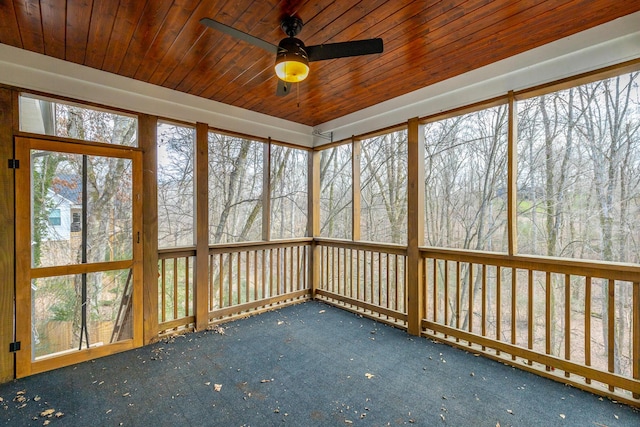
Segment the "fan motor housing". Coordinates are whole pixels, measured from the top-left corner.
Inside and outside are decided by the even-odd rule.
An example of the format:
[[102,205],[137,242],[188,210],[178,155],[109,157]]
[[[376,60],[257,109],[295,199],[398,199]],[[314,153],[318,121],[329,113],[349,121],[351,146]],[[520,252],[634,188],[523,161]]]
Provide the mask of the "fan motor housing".
[[282,19],[281,24],[281,28],[288,36],[293,38],[301,32],[303,25],[303,21],[299,17],[295,16],[289,16]]

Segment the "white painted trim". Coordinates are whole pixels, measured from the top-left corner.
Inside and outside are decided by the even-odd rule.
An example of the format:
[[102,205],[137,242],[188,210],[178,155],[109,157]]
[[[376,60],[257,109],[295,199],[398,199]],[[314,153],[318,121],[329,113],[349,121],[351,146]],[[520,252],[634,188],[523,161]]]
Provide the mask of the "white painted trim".
[[[333,132],[333,140],[338,141],[402,123],[413,117],[422,117],[503,95],[512,90],[519,90],[623,62],[640,57],[640,11],[557,41],[418,90],[314,127],[314,131],[325,134]],[[316,136],[314,140],[314,146],[325,145],[327,141]]]
[[0,43],[0,83],[18,87],[100,104],[192,123],[202,122],[218,128],[305,146],[310,147],[312,143],[312,127],[202,98],[95,69],[6,45]]

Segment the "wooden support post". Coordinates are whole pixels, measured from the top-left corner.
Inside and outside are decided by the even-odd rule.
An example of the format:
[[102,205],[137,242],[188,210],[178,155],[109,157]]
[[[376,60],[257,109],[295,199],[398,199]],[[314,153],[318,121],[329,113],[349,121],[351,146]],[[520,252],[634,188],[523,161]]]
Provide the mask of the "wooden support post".
[[195,330],[205,330],[208,324],[209,264],[209,245],[208,240],[209,236],[208,199],[208,125],[204,123],[196,123],[196,146],[195,181],[196,185],[195,192],[196,221],[195,228],[196,254],[194,289]]
[[[320,230],[320,167],[321,151],[315,150],[308,153],[308,213],[307,236],[314,238],[319,236]],[[320,279],[321,247],[313,240],[310,253],[309,278],[312,298],[315,298]]]
[[508,215],[508,251],[509,255],[514,255],[518,253],[517,236],[517,195],[516,191],[517,169],[517,110],[515,97],[513,91],[509,91],[508,107],[509,111],[508,118],[508,172],[507,176],[508,180],[508,205],[507,209]]
[[263,149],[263,177],[262,200],[262,240],[269,241],[271,237],[271,138],[269,138],[267,143],[264,144]]
[[361,214],[361,141],[352,138],[352,216],[352,240],[357,241],[361,239],[361,226],[360,222]]
[[408,219],[407,262],[408,332],[414,335],[420,335],[422,330],[421,323],[424,316],[424,289],[423,274],[424,262],[420,255],[419,247],[423,244],[424,238],[424,137],[421,133],[418,118],[413,118],[408,121],[408,208],[407,215]]
[[158,227],[157,204],[157,116],[140,115],[138,123],[139,129],[139,145],[143,150],[143,220],[143,281],[143,340],[146,345],[157,340],[158,332]]
[[[3,249],[0,253],[0,338],[0,383],[8,382],[14,378],[14,353],[9,353],[9,346],[14,340],[14,320],[15,274],[14,267],[15,263],[14,244],[14,170],[8,168],[9,159],[13,159],[13,92],[8,89],[0,89],[0,180],[2,184],[0,188],[3,195],[0,199],[0,245]],[[23,197],[28,197],[29,192],[27,188],[21,192]]]

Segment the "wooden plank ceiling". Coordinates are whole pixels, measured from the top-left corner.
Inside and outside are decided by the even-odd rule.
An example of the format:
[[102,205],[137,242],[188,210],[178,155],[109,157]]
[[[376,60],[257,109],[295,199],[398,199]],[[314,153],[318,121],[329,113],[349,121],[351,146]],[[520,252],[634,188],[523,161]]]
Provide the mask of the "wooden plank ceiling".
[[[640,1],[602,0],[394,0],[390,1],[274,0],[16,0],[0,2],[0,42],[9,45],[277,117],[313,126],[432,84],[640,10]],[[284,35],[279,26],[282,16],[296,14],[306,23],[298,37],[308,45],[381,37],[384,42],[384,53],[362,57],[336,59],[311,63],[311,75],[284,98],[275,95],[277,81],[273,71],[274,56],[259,48],[201,25],[199,19],[208,17],[277,45]]]

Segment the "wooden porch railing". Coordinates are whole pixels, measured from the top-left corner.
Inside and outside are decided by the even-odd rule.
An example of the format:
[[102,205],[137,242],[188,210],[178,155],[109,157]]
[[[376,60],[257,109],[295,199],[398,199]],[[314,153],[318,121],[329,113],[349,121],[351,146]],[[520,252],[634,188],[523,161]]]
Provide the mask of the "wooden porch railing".
[[406,265],[406,247],[398,245],[316,239],[321,249],[320,266],[320,280],[316,292],[316,297],[350,310],[373,315],[378,320],[405,328],[407,320]]
[[[421,248],[423,295],[422,334],[514,365],[529,371],[636,406],[640,406],[640,266],[538,257],[515,256],[473,251]],[[318,245],[316,298],[329,303],[398,327],[406,329],[408,320],[407,279],[407,248],[399,245],[320,239],[303,239],[271,242],[257,242],[209,247],[208,315],[210,324],[310,298],[312,290],[311,275],[311,246]],[[171,332],[194,324],[193,286],[195,249],[159,252],[159,302],[160,332]]]
[[213,321],[253,312],[283,304],[309,298],[311,286],[309,278],[309,266],[311,239],[283,240],[284,241],[257,242],[211,247],[209,253],[209,320]]
[[177,250],[160,250],[158,256],[158,282],[159,308],[158,312],[159,330],[160,334],[194,324],[193,295],[195,257],[195,249],[179,249]]
[[[311,239],[299,239],[267,242],[255,242],[209,247],[209,268],[208,298],[209,322],[243,315],[310,297],[309,266]],[[159,331],[161,335],[187,328],[193,328],[195,323],[194,306],[195,248],[182,248],[180,249],[159,251],[158,279],[159,305]]]
[[638,406],[640,402],[640,270],[637,266],[574,260],[562,260],[540,257],[509,256],[490,253],[423,248],[420,253],[425,262],[424,276],[426,313],[422,321],[423,332],[473,350],[562,382]]

